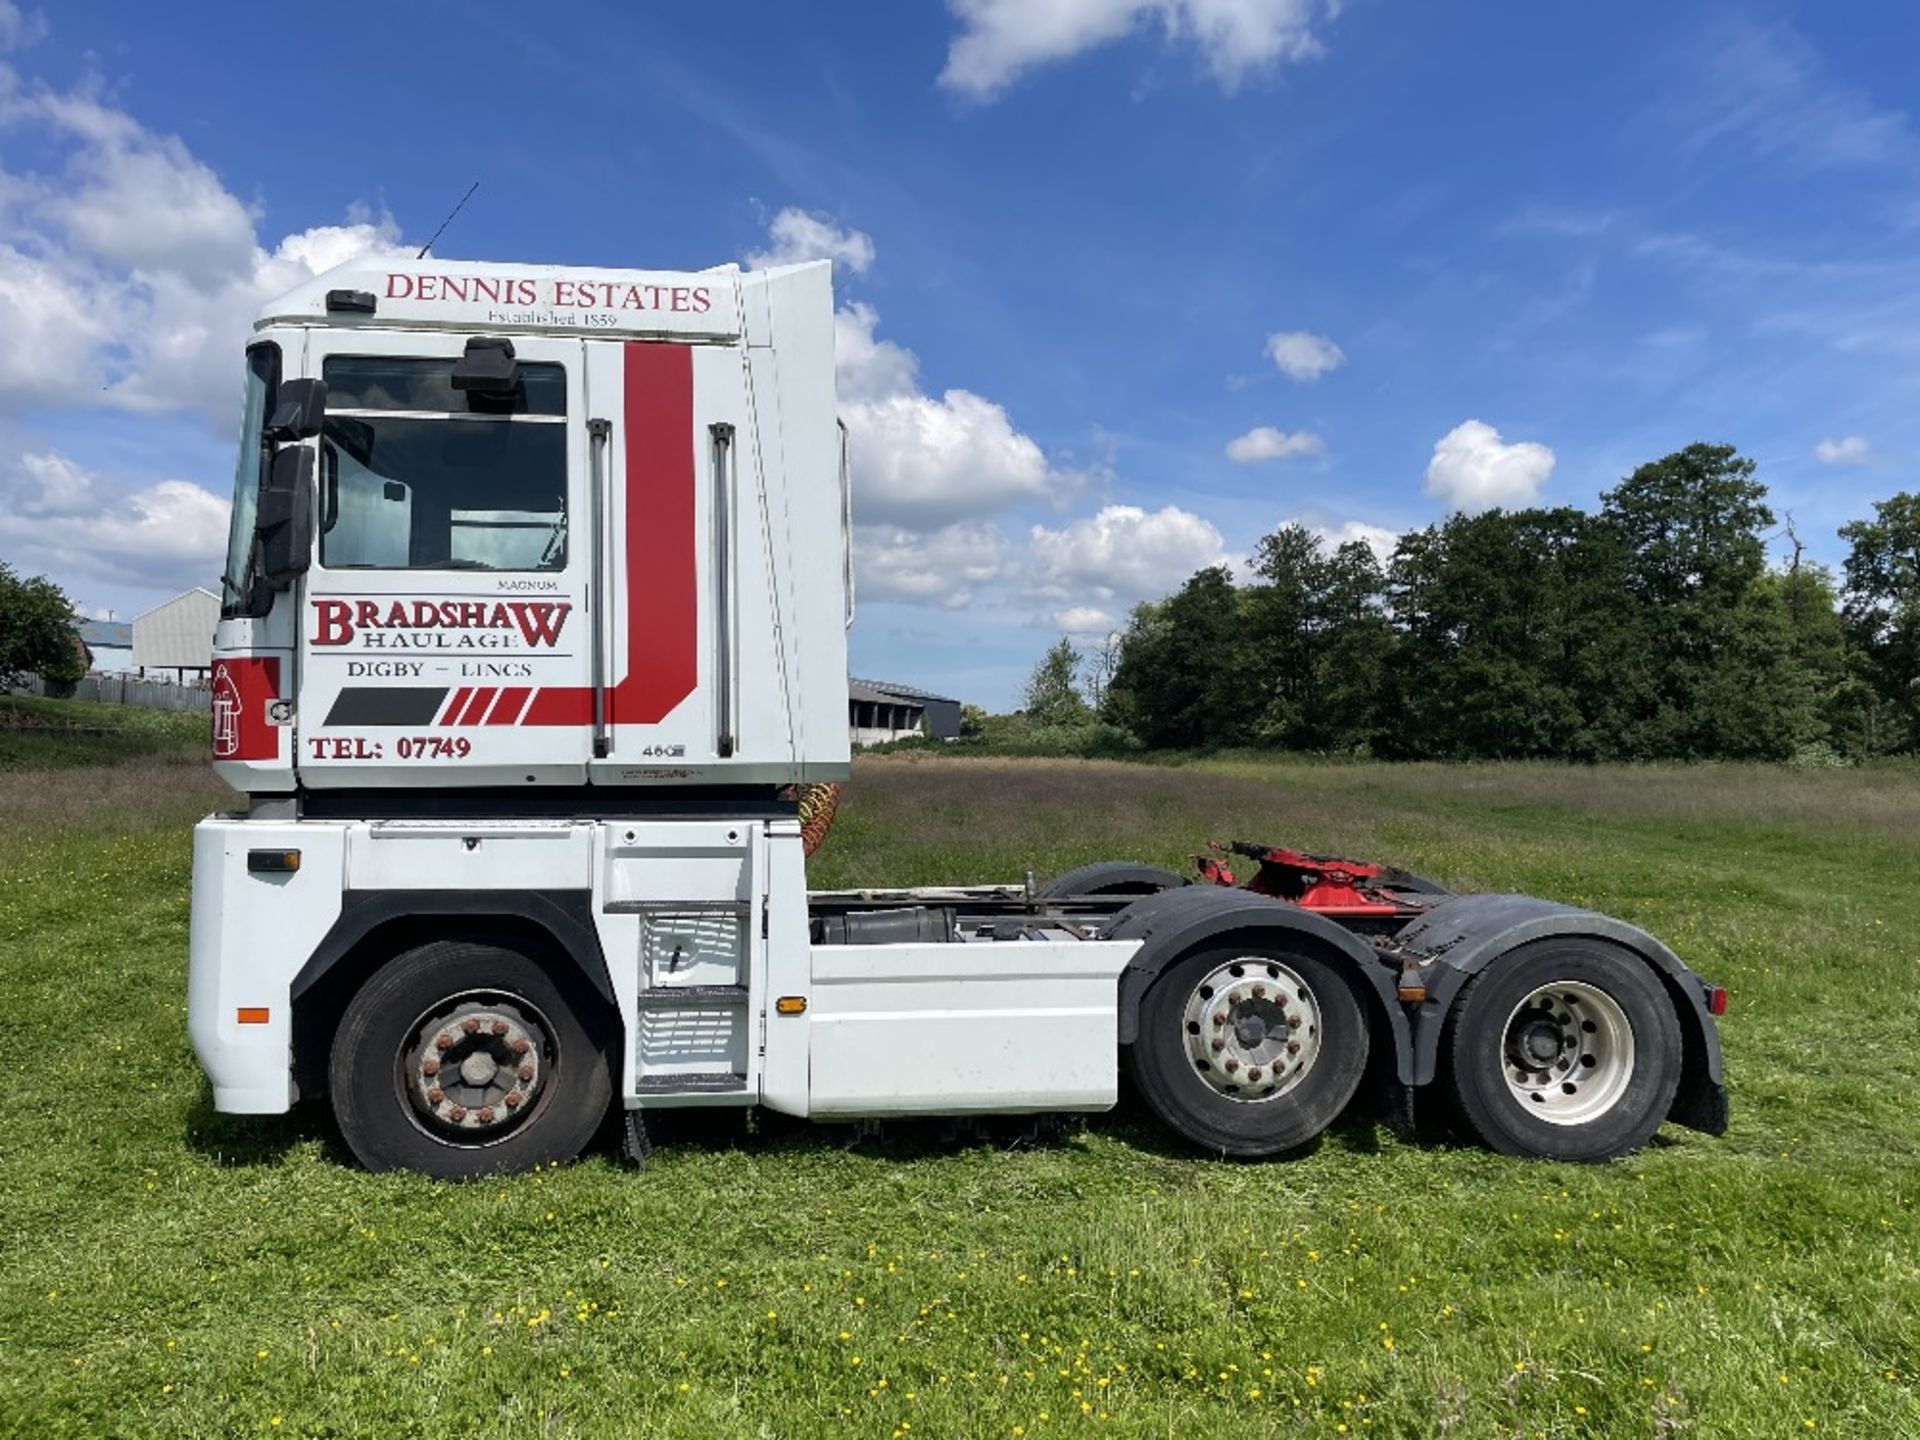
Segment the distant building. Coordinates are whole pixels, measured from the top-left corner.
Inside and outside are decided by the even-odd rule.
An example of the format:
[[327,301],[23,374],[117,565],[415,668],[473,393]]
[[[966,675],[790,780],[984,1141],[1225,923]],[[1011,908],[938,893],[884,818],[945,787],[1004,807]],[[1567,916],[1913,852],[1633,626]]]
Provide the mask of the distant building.
[[195,587],[136,617],[132,622],[132,664],[143,674],[151,671],[172,672],[177,680],[204,679],[211,665],[214,632],[219,619],[220,598],[206,589]]
[[943,741],[959,737],[961,702],[909,686],[855,678],[849,680],[850,734],[854,745],[873,745],[921,733]]
[[90,670],[97,672],[118,672],[132,668],[133,630],[130,622],[107,620],[80,620],[75,627],[76,634],[88,652]]

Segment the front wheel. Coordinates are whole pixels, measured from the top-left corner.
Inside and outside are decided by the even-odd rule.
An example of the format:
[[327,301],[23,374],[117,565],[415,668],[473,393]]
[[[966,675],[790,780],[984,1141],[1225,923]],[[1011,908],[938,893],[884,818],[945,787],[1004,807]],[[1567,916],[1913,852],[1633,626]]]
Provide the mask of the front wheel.
[[1680,1079],[1682,1041],[1674,1007],[1662,983],[1643,960],[1602,941],[1553,938],[1521,947],[1470,981],[1454,1009],[1446,1051],[1454,1110],[1472,1132],[1500,1153],[1574,1161],[1602,1161],[1630,1153],[1651,1138],[1672,1104]]
[[335,1033],[329,1068],[329,1096],[347,1147],[371,1171],[406,1169],[448,1181],[521,1171],[575,1158],[600,1125],[612,1096],[609,1059],[581,1015],[592,1015],[540,963],[516,951],[485,944],[445,941],[420,946],[393,959],[370,979],[350,1001]]
[[1193,1144],[1225,1156],[1256,1159],[1298,1148],[1318,1136],[1350,1103],[1365,1072],[1370,1038],[1365,1016],[1353,988],[1332,964],[1309,952],[1259,945],[1216,947],[1184,957],[1161,973],[1142,1000],[1138,1038],[1126,1053],[1130,1072],[1145,1101],[1171,1129]]

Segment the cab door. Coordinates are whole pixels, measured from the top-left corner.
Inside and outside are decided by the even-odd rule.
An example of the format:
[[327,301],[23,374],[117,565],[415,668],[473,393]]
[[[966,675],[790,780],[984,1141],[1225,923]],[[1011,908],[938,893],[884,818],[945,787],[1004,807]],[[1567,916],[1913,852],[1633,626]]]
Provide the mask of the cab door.
[[589,421],[581,341],[547,338],[357,332],[314,335],[305,370],[327,383],[328,403],[317,468],[316,544],[300,618],[296,744],[301,782],[308,787],[421,786],[436,772],[455,785],[577,784],[584,781],[592,736],[584,706],[577,724],[533,724],[544,697],[583,697],[591,694],[594,586]]

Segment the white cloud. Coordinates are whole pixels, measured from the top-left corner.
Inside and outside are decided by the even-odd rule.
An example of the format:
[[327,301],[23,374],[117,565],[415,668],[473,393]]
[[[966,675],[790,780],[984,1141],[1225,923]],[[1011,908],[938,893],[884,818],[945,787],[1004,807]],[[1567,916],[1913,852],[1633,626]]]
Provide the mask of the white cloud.
[[[1315,58],[1324,51],[1312,28],[1320,7],[1312,0],[947,0],[962,28],[951,44],[939,82],[945,87],[979,100],[994,98],[1028,69],[1064,60],[1120,39],[1145,24],[1157,22],[1169,40],[1194,44],[1223,88],[1232,91],[1251,74],[1287,62]],[[1329,20],[1337,13],[1339,0],[1332,0],[1324,7]]]
[[1382,564],[1390,560],[1400,538],[1398,533],[1390,528],[1356,520],[1350,520],[1336,524],[1316,524],[1303,521],[1282,523],[1302,523],[1325,548],[1332,551],[1347,543],[1358,542],[1367,545]]
[[1822,438],[1815,448],[1816,457],[1824,464],[1837,466],[1866,464],[1874,457],[1871,447],[1865,436],[1851,435],[1840,438]]
[[226,549],[229,502],[186,480],[169,479],[129,492],[56,453],[27,453],[0,480],[0,547],[17,556],[31,556],[34,569],[61,577],[69,575],[167,590],[215,584]]
[[1228,442],[1225,448],[1225,456],[1233,462],[1243,464],[1324,452],[1325,443],[1321,436],[1309,431],[1285,432],[1269,426],[1258,426]]
[[1169,504],[1155,513],[1132,505],[1107,505],[1092,516],[1075,520],[1058,529],[1035,525],[1029,534],[1036,594],[1072,606],[1108,606],[1164,596],[1201,568],[1231,562],[1221,532],[1204,518]]
[[862,519],[924,527],[989,514],[1020,502],[1045,500],[1078,482],[1051,469],[1037,443],[1014,428],[1003,407],[970,392],[953,388],[937,399],[917,392],[843,406],[854,447],[855,509]]
[[259,305],[313,273],[362,253],[400,253],[391,219],[318,227],[287,236],[269,250],[255,236],[255,214],[176,138],[155,134],[84,86],[70,93],[20,85],[0,67],[0,133],[30,132],[49,141],[47,172],[0,172],[0,363],[0,414],[29,405],[86,407],[103,404],[142,410],[196,409],[231,424],[242,346]]
[[1283,331],[1270,334],[1267,341],[1267,351],[1276,367],[1291,379],[1301,382],[1311,382],[1344,363],[1345,357],[1341,348],[1326,336],[1307,331]]
[[870,304],[857,302],[839,309],[835,315],[836,374],[839,399],[843,403],[876,400],[913,392],[916,386],[917,360],[912,352],[889,340],[876,340],[874,332],[880,317]]
[[1699,152],[1729,144],[1795,171],[1809,172],[1890,166],[1909,169],[1920,154],[1920,139],[1904,111],[1881,107],[1865,89],[1843,81],[1814,45],[1787,23],[1764,23],[1736,12],[1718,16],[1698,34],[1694,43],[1673,53],[1665,67],[1675,99],[1662,107],[1678,131],[1684,151]]
[[1520,507],[1533,503],[1554,468],[1555,456],[1550,448],[1536,442],[1504,443],[1495,428],[1475,418],[1461,423],[1436,442],[1426,474],[1426,492],[1441,499],[1451,511],[1476,513],[1495,507]]
[[978,587],[1001,576],[1010,542],[1004,532],[991,523],[955,523],[924,535],[898,527],[861,525],[856,531],[855,548],[860,598],[964,609],[973,601]]
[[835,317],[836,361],[839,397],[852,442],[855,514],[863,522],[923,531],[983,517],[1021,502],[1056,501],[1081,487],[1083,476],[1051,466],[1038,444],[1017,429],[1003,406],[964,389],[949,389],[937,398],[919,391],[917,357],[903,346],[875,337],[879,316],[871,305],[859,302],[840,308]]
[[1097,607],[1085,605],[1075,605],[1056,611],[1053,616],[1055,626],[1067,635],[1104,637],[1119,628],[1119,622],[1113,614]]
[[769,225],[769,246],[765,250],[749,252],[745,263],[756,269],[827,258],[856,274],[865,272],[875,260],[875,248],[871,237],[864,232],[840,225],[831,217],[788,206],[779,211]]
[[54,453],[25,453],[18,460],[22,481],[12,500],[12,509],[19,515],[32,518],[66,517],[93,513],[98,506],[96,477],[68,458]]
[[0,0],[0,53],[29,46],[44,38],[47,29],[44,15],[37,10],[23,9],[11,0]]

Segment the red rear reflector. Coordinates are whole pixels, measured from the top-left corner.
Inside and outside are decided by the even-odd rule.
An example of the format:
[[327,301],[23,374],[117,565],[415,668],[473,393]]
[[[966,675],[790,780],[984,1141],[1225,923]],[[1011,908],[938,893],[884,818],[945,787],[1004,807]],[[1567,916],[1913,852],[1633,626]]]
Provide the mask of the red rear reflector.
[[270,1012],[269,1007],[238,1007],[236,1012],[238,1024],[265,1024],[270,1023]]
[[1723,987],[1716,987],[1710,989],[1708,997],[1708,1007],[1710,1014],[1717,1017],[1725,1014],[1728,1001],[1728,991]]

